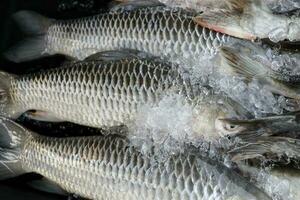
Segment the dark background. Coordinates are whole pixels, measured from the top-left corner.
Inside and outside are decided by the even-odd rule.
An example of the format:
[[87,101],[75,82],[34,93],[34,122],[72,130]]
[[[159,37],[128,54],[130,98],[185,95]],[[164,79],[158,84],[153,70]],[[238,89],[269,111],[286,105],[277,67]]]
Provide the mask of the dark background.
[[[75,18],[92,15],[107,10],[109,0],[0,0],[0,7],[0,70],[6,71],[11,73],[18,74],[28,73],[32,71],[59,66],[66,59],[62,56],[54,56],[28,62],[20,63],[19,64],[8,61],[2,55],[2,53],[26,36],[23,34],[11,18],[12,14],[21,10],[30,10],[35,11],[50,18],[61,19]],[[68,197],[47,193],[34,189],[27,184],[32,180],[39,179],[40,175],[31,174],[27,174],[20,177],[11,179],[10,180],[0,181],[0,199],[11,199],[13,200],[26,199],[30,200],[35,199],[45,200],[58,199],[68,199]],[[28,128],[34,131],[42,134],[55,136],[72,135],[78,135],[82,134],[87,135],[96,133],[100,131],[91,128],[83,127],[67,123],[57,124],[52,124],[36,122],[21,117],[18,121]]]

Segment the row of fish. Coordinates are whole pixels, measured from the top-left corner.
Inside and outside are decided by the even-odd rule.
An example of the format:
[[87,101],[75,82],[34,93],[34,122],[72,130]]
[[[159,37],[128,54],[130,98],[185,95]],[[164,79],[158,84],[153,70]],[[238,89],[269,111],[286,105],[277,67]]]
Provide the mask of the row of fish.
[[[0,148],[0,179],[10,178],[24,173],[33,172],[41,174],[49,180],[39,183],[39,188],[43,187],[47,190],[59,187],[68,192],[91,199],[270,199],[274,196],[266,184],[249,182],[241,173],[237,172],[220,162],[202,154],[197,150],[192,152],[192,146],[170,155],[165,159],[157,160],[155,150],[160,146],[153,146],[146,153],[132,143],[131,139],[141,132],[135,132],[133,127],[145,106],[155,107],[166,97],[179,96],[176,104],[189,110],[187,136],[187,143],[204,140],[210,142],[230,136],[230,148],[224,151],[232,161],[239,163],[246,159],[261,157],[271,154],[297,159],[299,154],[298,139],[286,136],[287,132],[299,130],[298,112],[252,119],[254,115],[233,99],[214,92],[212,88],[205,86],[198,88],[191,76],[194,70],[183,61],[191,59],[204,68],[207,63],[201,60],[205,57],[216,65],[217,72],[221,74],[241,77],[245,84],[255,80],[276,95],[281,95],[291,99],[296,111],[299,98],[298,86],[290,85],[299,81],[299,76],[281,73],[262,62],[257,57],[267,55],[268,48],[244,39],[264,38],[281,29],[290,31],[280,39],[299,40],[299,18],[273,14],[266,5],[260,1],[223,1],[219,4],[210,1],[188,2],[161,2],[173,6],[186,9],[163,7],[157,1],[145,1],[124,2],[109,12],[86,18],[66,20],[58,20],[50,19],[30,11],[20,11],[14,17],[26,34],[31,36],[5,53],[6,57],[16,63],[56,54],[62,54],[77,60],[67,62],[60,67],[18,76],[4,72],[0,72]],[[58,138],[39,135],[25,128],[13,121],[25,113],[28,118],[50,122],[61,122],[65,121],[96,128],[102,128],[105,135]],[[128,128],[121,133],[110,128],[124,125]],[[279,172],[271,174],[281,180],[285,177]],[[298,194],[296,188],[291,188],[291,192],[296,199]],[[254,22],[265,23],[252,26]],[[263,15],[267,20],[259,20]],[[274,20],[280,21],[276,26]],[[297,52],[292,56],[299,56]]]

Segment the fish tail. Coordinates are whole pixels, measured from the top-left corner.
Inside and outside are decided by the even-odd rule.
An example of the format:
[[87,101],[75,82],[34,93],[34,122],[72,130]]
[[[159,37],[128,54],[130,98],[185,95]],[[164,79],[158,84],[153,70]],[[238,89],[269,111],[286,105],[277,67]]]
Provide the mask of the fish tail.
[[46,49],[46,40],[45,36],[47,32],[50,25],[52,24],[53,20],[45,17],[37,13],[30,11],[20,11],[13,15],[14,20],[16,21],[20,28],[28,37],[14,46],[4,53],[4,55],[7,59],[17,63],[20,62],[31,60],[44,56],[43,53]]
[[24,128],[13,121],[4,117],[0,117],[0,180],[2,180],[15,177],[26,172],[21,166],[20,155],[22,151],[22,146],[27,137],[30,135],[29,131]]
[[0,115],[3,116],[13,118],[18,118],[22,113],[21,109],[13,103],[12,99],[11,98],[10,90],[12,82],[15,78],[15,76],[6,72],[0,71]]

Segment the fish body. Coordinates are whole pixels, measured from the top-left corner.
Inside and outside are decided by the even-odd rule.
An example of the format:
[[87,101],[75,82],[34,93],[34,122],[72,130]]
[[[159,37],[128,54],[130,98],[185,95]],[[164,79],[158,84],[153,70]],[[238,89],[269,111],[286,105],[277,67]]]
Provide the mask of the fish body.
[[[1,133],[8,131],[13,138],[8,136],[8,141],[1,141],[2,147],[5,147],[12,140],[10,148],[1,151],[1,163],[9,163],[7,159],[14,159],[15,161],[6,166],[13,172],[6,173],[6,177],[27,172],[36,172],[56,183],[68,192],[90,199],[193,199],[270,199],[267,195],[233,172],[219,164],[213,164],[214,162],[205,160],[192,154],[184,154],[173,155],[167,158],[165,162],[156,161],[151,153],[146,156],[130,145],[126,139],[113,136],[96,136],[86,137],[52,138],[42,136],[29,132],[13,122],[2,117],[1,121],[3,129]],[[2,168],[5,166],[1,165],[1,170],[0,177],[3,178]],[[13,155],[5,157],[9,153]]]
[[186,82],[179,72],[179,71],[161,63],[151,61],[147,59],[122,59],[117,61],[91,61],[74,63],[68,64],[61,68],[57,68],[17,77],[11,80],[10,88],[9,89],[11,102],[14,106],[23,110],[34,110],[47,112],[59,119],[69,121],[94,127],[108,127],[121,125],[133,119],[134,116],[142,105],[153,105],[159,101],[163,95],[167,95],[168,91],[177,90],[179,94],[193,95],[188,81]]

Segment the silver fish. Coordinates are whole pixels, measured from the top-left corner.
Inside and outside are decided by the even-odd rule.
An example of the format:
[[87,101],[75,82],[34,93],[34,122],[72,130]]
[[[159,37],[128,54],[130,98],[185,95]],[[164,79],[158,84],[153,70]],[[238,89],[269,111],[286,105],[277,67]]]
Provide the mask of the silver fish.
[[239,116],[247,113],[235,103],[226,98],[224,102],[218,102],[214,103],[212,98],[201,100],[195,94],[188,78],[184,77],[180,69],[171,66],[157,61],[139,58],[123,58],[118,60],[104,61],[86,61],[68,64],[63,67],[48,70],[26,75],[16,76],[3,72],[0,73],[1,102],[1,115],[16,118],[26,111],[33,110],[37,112],[28,112],[28,116],[35,119],[46,121],[68,121],[83,125],[99,128],[123,125],[127,125],[135,120],[143,107],[144,106],[155,106],[166,96],[175,94],[182,97],[182,102],[179,102],[182,106],[187,105],[192,109],[191,114],[193,123],[192,128],[197,136],[201,133],[205,133],[209,138],[221,135],[225,135],[239,131],[238,126],[227,126],[218,118],[229,118],[236,115]]
[[98,52],[123,49],[133,49],[145,52],[154,55],[168,58],[173,57],[185,57],[190,54],[195,58],[205,55],[214,56],[219,47],[229,42],[230,38],[228,36],[210,30],[197,25],[193,20],[194,14],[189,13],[182,10],[172,10],[161,7],[152,7],[131,10],[129,11],[125,10],[106,13],[84,18],[68,20],[51,20],[31,11],[21,11],[16,13],[15,17],[24,31],[37,36],[26,40],[20,46],[16,46],[5,54],[11,60],[17,62],[32,59],[49,54],[62,54],[81,59]]
[[58,185],[67,192],[76,194],[89,199],[166,199],[215,199],[234,200],[232,199],[247,200],[257,199],[261,200],[270,199],[266,194],[232,171],[221,165],[212,161],[204,159],[191,153],[174,155],[166,158],[165,162],[156,161],[151,153],[147,156],[142,154],[136,149],[128,143],[127,139],[111,136],[71,137],[69,138],[54,138],[38,135],[29,131],[12,121],[4,118],[0,118],[1,133],[0,170],[0,178],[4,179],[28,172],[37,172]]

